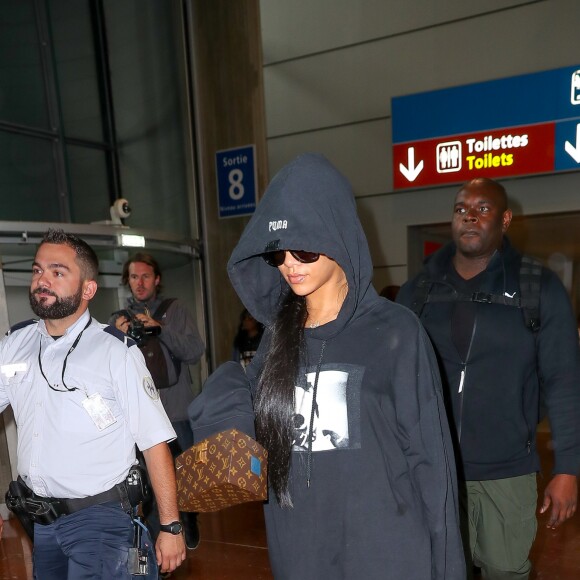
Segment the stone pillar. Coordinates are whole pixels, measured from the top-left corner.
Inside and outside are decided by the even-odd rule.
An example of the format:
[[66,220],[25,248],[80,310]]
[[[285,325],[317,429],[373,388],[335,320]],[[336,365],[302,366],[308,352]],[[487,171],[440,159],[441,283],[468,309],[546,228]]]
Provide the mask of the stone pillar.
[[193,78],[192,97],[195,129],[196,169],[203,236],[204,265],[207,284],[206,294],[210,333],[208,344],[211,353],[210,370],[231,357],[233,339],[236,332],[242,307],[227,277],[226,263],[247,222],[248,217],[233,217],[219,220],[215,157],[216,151],[253,144],[256,148],[257,184],[258,197],[264,190],[268,179],[259,0],[190,0],[188,7],[188,26],[190,31]]

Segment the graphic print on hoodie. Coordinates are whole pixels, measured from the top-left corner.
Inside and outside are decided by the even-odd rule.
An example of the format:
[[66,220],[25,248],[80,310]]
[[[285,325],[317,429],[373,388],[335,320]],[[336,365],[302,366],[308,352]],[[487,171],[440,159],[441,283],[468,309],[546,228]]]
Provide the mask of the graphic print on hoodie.
[[[312,452],[340,449],[360,448],[360,388],[362,377],[362,369],[352,365],[333,365],[329,371],[323,366],[319,374],[317,395],[313,411],[313,391],[316,378],[316,368],[301,377],[295,389],[296,412],[294,416],[295,437],[293,443],[293,451],[308,451],[308,440],[312,437]],[[310,422],[310,414],[314,412],[312,435],[309,430]]]
[[[458,526],[455,466],[436,361],[430,344],[418,320],[409,310],[380,297],[371,284],[373,269],[367,242],[357,214],[354,196],[348,181],[322,155],[304,154],[287,165],[274,177],[227,263],[230,279],[245,308],[267,327],[258,352],[246,370],[251,389],[255,391],[271,339],[271,328],[282,300],[291,290],[277,268],[267,265],[261,254],[276,250],[300,250],[325,254],[342,266],[349,290],[335,321],[304,330],[304,350],[295,387],[294,443],[288,480],[294,508],[281,509],[272,490],[264,509],[271,567],[276,580],[377,580],[387,578],[394,580],[465,580],[465,567]],[[308,450],[311,420],[313,440],[311,454]],[[316,401],[311,396],[318,373]]]

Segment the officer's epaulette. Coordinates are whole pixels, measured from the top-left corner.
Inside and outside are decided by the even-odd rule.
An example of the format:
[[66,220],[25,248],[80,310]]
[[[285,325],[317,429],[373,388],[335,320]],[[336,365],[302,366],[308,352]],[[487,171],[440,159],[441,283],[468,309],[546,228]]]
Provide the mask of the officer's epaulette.
[[137,344],[132,338],[131,338],[112,325],[108,325],[103,328],[104,332],[106,332],[110,334],[121,341],[126,344],[127,348]]
[[6,336],[7,336],[18,330],[19,330],[33,324],[37,324],[38,323],[38,319],[30,319],[18,323],[14,325],[6,332]]

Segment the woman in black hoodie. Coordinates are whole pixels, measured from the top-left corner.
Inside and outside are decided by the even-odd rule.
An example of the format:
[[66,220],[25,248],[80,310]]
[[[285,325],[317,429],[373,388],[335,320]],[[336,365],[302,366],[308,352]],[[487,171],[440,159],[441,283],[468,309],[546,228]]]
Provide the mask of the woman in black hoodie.
[[408,310],[379,297],[371,285],[372,265],[365,236],[359,221],[351,188],[346,180],[322,155],[305,154],[286,166],[275,176],[227,264],[231,281],[248,311],[267,328],[256,356],[247,369],[254,401],[257,438],[269,452],[270,497],[265,512],[270,560],[276,579],[327,580],[347,579],[464,580],[465,568],[458,527],[455,467],[435,357],[421,325]]

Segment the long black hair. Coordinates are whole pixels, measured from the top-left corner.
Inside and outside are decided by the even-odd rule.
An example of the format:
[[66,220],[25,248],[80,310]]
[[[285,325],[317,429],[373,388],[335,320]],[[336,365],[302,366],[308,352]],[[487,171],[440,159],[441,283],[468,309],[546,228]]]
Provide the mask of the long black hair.
[[306,299],[290,291],[283,301],[273,325],[269,347],[254,398],[254,407],[256,418],[256,430],[257,440],[268,450],[268,466],[269,480],[281,507],[293,507],[288,484],[292,451],[292,444],[294,439],[295,387],[301,360],[304,350],[304,327],[307,317]]

